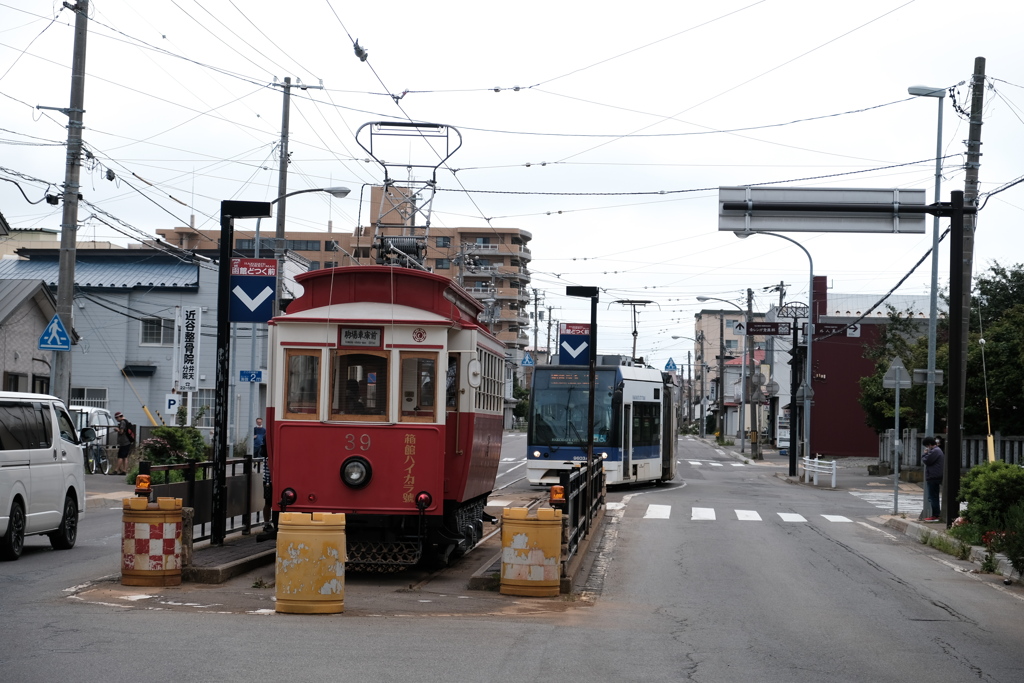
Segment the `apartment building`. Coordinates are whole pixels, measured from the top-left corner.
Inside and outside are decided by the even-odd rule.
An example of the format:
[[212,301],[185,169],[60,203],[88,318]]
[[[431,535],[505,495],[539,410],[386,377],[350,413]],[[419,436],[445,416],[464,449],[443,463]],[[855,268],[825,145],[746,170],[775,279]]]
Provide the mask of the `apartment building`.
[[[456,281],[487,306],[486,317],[494,334],[508,347],[512,361],[519,362],[529,341],[527,332],[531,324],[528,311],[530,274],[528,266],[532,257],[528,244],[532,237],[529,232],[516,228],[462,228],[430,227],[429,232],[414,224],[416,211],[401,188],[392,188],[395,193],[385,193],[381,187],[373,187],[370,193],[371,213],[381,220],[349,231],[335,232],[330,224],[325,231],[287,231],[282,248],[309,260],[311,269],[376,263],[373,247],[375,238],[387,236],[404,248],[420,250],[416,255],[427,269]],[[219,230],[203,230],[190,227],[179,227],[172,229],[160,229],[156,232],[164,242],[187,250],[219,249]],[[237,225],[234,230],[235,250],[250,256],[256,245],[256,232]],[[259,236],[261,257],[271,257],[276,245],[273,230],[265,226]]]

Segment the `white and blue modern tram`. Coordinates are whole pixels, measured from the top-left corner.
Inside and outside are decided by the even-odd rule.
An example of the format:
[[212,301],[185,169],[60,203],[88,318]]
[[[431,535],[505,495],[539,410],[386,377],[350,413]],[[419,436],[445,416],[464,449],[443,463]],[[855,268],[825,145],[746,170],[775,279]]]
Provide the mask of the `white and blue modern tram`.
[[[671,481],[675,475],[676,427],[676,392],[671,382],[658,370],[648,367],[624,364],[596,366],[595,388],[594,458],[603,461],[607,484],[653,481]],[[587,435],[589,391],[589,368],[584,366],[538,365],[533,372],[527,442],[527,477],[531,485],[559,484],[559,473],[587,460]]]

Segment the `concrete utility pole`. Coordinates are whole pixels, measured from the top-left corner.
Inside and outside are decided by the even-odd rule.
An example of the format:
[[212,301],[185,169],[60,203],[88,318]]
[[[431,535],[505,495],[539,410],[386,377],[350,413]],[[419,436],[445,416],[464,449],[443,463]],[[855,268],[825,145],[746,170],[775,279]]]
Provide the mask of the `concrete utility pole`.
[[290,77],[285,77],[282,83],[274,83],[274,87],[281,87],[283,92],[283,102],[281,132],[281,137],[279,149],[279,177],[275,240],[275,257],[278,262],[275,307],[275,315],[279,315],[282,311],[281,304],[283,292],[284,273],[283,260],[285,250],[285,230],[287,183],[289,158],[290,154],[288,150],[290,111],[290,100],[291,88],[298,87],[303,90],[310,89],[322,89],[324,86],[310,86],[300,83],[292,84]]
[[[976,219],[974,214],[964,214],[962,237],[956,245],[957,231],[951,231],[950,324],[947,436],[944,467],[944,488],[941,509],[947,528],[959,514],[957,498],[959,492],[968,337],[971,295],[973,251]],[[972,82],[972,98],[963,201],[963,207],[976,208],[978,195],[986,61],[984,57],[976,57]],[[957,278],[957,266],[962,268],[961,277]],[[955,192],[953,200],[954,207],[958,202]]]
[[[70,104],[68,109],[63,111],[69,118],[68,127],[66,172],[64,185],[57,300],[57,313],[71,336],[73,327],[73,300],[74,296],[78,206],[80,180],[84,102],[85,68],[88,21],[88,0],[80,0],[75,6],[65,5],[76,13]],[[52,393],[66,402],[70,403],[72,360],[71,351],[55,351],[54,356]]]
[[533,292],[534,316],[534,349],[535,355],[537,354],[538,346],[539,325],[540,321],[539,314],[539,307],[540,299],[538,290],[534,287]]
[[725,351],[724,328],[724,311],[719,311],[720,323],[720,329],[719,336],[720,345],[718,363],[718,373],[717,384],[718,406],[719,409],[716,418],[716,430],[718,435],[718,439],[724,439],[723,422],[725,410],[724,399],[724,373]]

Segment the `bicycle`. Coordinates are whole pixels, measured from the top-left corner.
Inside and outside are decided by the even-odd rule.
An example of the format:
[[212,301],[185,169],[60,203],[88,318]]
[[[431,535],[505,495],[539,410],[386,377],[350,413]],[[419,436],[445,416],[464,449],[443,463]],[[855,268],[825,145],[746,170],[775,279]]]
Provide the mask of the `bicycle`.
[[87,471],[92,474],[100,474],[109,475],[112,469],[112,465],[107,456],[106,449],[103,445],[93,442],[88,447],[87,454]]

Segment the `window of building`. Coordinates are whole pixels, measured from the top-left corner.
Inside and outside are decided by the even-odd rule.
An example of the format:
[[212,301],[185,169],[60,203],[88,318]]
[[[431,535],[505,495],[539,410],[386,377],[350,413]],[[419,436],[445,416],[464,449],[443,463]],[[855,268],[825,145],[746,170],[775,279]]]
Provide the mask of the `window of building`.
[[337,241],[333,240],[326,240],[324,243],[324,251],[339,251],[339,246]]
[[451,245],[451,237],[447,236],[441,236],[435,238],[435,246],[438,248],[449,248]]
[[451,260],[446,258],[435,259],[435,269],[451,269]]
[[171,346],[174,344],[174,321],[170,319],[153,317],[141,319],[141,332],[140,345],[148,345]]
[[336,261],[325,261],[323,267],[326,268],[333,268],[338,267],[338,262]]
[[330,420],[377,421],[382,422],[388,420],[388,368],[389,356],[388,352],[342,350],[333,352],[331,360]]
[[738,351],[739,347],[739,340],[725,340],[725,346],[726,350],[730,352],[734,352]]
[[311,261],[308,270],[311,271],[315,270],[320,269],[320,262],[318,261]]
[[489,237],[478,237],[474,240],[476,244],[490,244],[491,242],[491,238]]
[[284,413],[285,419],[316,420],[319,416],[320,362],[320,350],[296,350],[287,350],[285,362],[285,393],[286,399]]
[[107,388],[71,387],[70,402],[71,405],[101,408],[107,408]]
[[286,249],[294,251],[321,251],[321,242],[318,240],[286,240]]
[[181,404],[187,414],[191,416],[193,427],[204,429],[212,429],[214,425],[214,414],[216,398],[216,389],[200,389],[193,392],[186,392],[180,395],[181,399]]
[[734,330],[735,325],[738,321],[734,319],[726,319],[725,323],[725,327],[729,330]]

